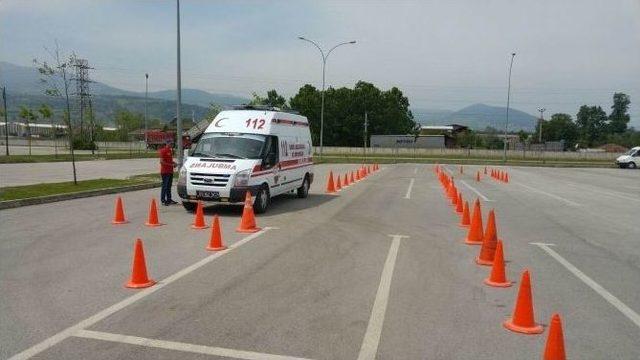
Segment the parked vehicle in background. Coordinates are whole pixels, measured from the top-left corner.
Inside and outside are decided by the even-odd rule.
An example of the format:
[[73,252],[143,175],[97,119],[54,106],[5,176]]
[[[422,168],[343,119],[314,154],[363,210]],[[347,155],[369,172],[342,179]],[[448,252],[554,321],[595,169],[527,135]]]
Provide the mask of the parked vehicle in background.
[[621,168],[626,168],[637,169],[640,164],[640,146],[634,147],[624,154],[620,156],[616,159],[616,164]]
[[[176,135],[175,131],[149,130],[146,133],[146,147],[149,149],[158,149],[165,145],[165,140],[169,139],[176,145]],[[191,145],[190,137],[187,135],[183,135],[183,149],[188,149]]]
[[313,179],[312,145],[308,121],[306,117],[274,108],[266,107],[244,106],[233,110],[222,111],[213,120],[190,153],[179,172],[177,190],[185,208],[189,211],[195,210],[198,201],[202,201],[206,204],[240,204],[244,201],[246,193],[250,192],[254,198],[254,209],[258,214],[266,211],[272,197],[291,192],[297,192],[298,198],[306,198]]

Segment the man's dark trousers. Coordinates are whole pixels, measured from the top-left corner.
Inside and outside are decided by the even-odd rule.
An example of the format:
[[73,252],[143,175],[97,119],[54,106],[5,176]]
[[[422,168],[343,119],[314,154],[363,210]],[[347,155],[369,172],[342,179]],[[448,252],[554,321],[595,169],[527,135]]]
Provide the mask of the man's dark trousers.
[[162,178],[161,198],[161,202],[163,203],[167,203],[171,201],[172,201],[172,197],[171,190],[172,186],[173,174],[161,174]]

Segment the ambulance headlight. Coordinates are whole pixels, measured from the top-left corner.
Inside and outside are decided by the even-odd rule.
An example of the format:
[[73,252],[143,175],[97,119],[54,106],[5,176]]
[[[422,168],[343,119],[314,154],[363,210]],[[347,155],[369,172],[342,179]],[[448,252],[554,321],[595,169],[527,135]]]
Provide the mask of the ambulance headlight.
[[180,169],[178,179],[177,185],[186,185],[187,170],[184,166]]
[[244,187],[248,186],[250,177],[251,175],[251,171],[252,170],[249,169],[238,172],[235,176],[234,186],[239,187]]

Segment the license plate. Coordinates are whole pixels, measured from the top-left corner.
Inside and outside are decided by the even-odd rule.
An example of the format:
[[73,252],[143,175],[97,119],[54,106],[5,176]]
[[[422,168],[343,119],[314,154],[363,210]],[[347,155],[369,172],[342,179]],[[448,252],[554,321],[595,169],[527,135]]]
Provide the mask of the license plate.
[[220,197],[219,192],[215,191],[198,191],[200,190],[196,191],[196,195],[199,197],[207,199],[217,199]]

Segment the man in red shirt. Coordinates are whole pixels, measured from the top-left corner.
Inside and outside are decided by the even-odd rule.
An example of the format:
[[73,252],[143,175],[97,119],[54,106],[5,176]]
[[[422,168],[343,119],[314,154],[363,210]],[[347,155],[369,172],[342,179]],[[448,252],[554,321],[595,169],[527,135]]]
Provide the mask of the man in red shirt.
[[172,200],[172,190],[171,192],[173,177],[173,169],[177,164],[173,160],[172,143],[173,142],[169,139],[165,141],[165,146],[158,151],[160,159],[160,173],[162,178],[161,199],[162,204],[166,206],[174,204],[178,203]]

